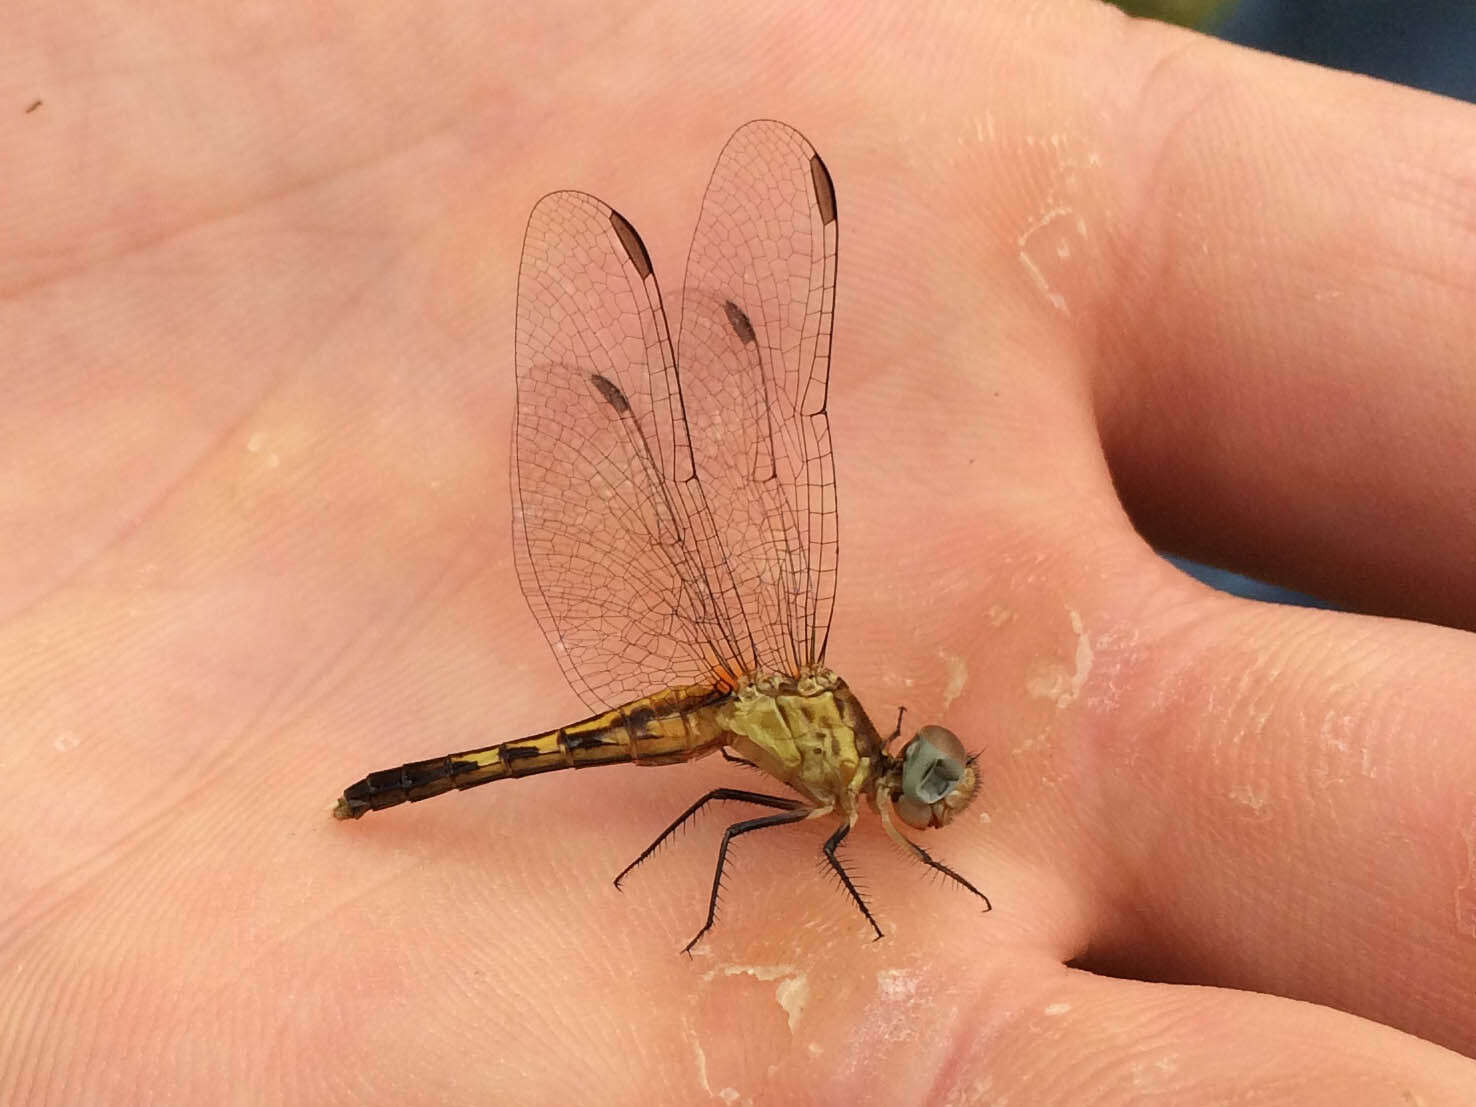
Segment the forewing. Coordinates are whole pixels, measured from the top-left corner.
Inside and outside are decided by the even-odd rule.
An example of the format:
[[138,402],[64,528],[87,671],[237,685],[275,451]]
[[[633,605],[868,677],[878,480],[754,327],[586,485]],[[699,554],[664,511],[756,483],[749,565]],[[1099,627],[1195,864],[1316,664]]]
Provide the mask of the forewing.
[[823,660],[833,604],[838,547],[836,503],[827,398],[836,273],[837,231],[835,192],[827,168],[804,137],[783,123],[759,119],[740,128],[724,147],[707,188],[687,265],[677,355],[695,463],[736,589],[718,596],[725,624],[745,629],[753,652],[751,666],[764,671],[796,673]]
[[[517,402],[513,437],[513,538],[519,583],[571,686],[594,711],[667,687],[711,679],[715,671],[731,666],[731,650],[718,649],[711,644],[721,636],[703,562],[710,561],[711,534],[694,532],[693,479],[685,490],[668,479],[693,465],[682,422],[671,343],[651,261],[634,227],[597,198],[576,191],[548,194],[535,206],[528,224],[520,266],[516,331]],[[695,519],[697,532],[711,532],[711,520]]]

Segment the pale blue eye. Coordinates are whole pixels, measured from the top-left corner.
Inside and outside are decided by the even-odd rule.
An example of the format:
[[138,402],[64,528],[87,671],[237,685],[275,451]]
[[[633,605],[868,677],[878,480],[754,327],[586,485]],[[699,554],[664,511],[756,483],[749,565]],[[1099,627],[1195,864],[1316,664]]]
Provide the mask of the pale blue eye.
[[933,804],[950,794],[964,775],[967,762],[961,744],[955,735],[941,727],[929,726],[921,729],[903,752],[903,794],[923,804]]

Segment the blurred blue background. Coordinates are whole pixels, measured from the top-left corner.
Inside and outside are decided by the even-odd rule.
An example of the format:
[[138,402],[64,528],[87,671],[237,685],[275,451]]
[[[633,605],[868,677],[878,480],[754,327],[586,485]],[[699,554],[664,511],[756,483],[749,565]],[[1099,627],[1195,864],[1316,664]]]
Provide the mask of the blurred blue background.
[[1464,0],[1240,0],[1211,5],[1202,29],[1230,41],[1335,68],[1354,71],[1470,101],[1476,99],[1476,2]]
[[[1162,0],[1122,0],[1116,5],[1132,14],[1182,24],[1246,46],[1334,68],[1352,71],[1476,102],[1476,0]],[[1254,599],[1319,607],[1333,606],[1317,599],[1220,569],[1166,554],[1168,561],[1215,588]]]

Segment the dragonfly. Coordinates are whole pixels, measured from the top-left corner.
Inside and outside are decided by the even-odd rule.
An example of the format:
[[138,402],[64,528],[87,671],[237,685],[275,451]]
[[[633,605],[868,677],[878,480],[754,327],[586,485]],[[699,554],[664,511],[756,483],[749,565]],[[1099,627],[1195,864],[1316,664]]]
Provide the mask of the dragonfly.
[[833,176],[809,142],[787,123],[758,119],[740,127],[723,148],[705,191],[680,293],[680,329],[674,344],[649,252],[631,222],[594,195],[572,190],[546,194],[532,209],[522,248],[517,292],[511,498],[516,572],[523,593],[569,684],[593,715],[553,730],[372,773],[345,789],[333,812],[340,820],[501,780],[606,764],[673,765],[718,752],[787,786],[792,796],[726,787],[710,790],[679,815],[614,881],[616,886],[710,803],[743,803],[771,812],[730,824],[721,839],[705,923],[684,948],[687,954],[713,928],[731,843],[750,832],[816,819],[838,821],[821,852],[878,940],[884,933],[837,851],[868,804],[889,836],[912,857],[991,906],[988,896],[901,831],[944,827],[967,807],[979,789],[976,762],[952,731],[930,724],[894,751],[903,720],[884,738],[843,679],[825,665],[839,553],[834,463],[827,410],[836,284],[838,217]]

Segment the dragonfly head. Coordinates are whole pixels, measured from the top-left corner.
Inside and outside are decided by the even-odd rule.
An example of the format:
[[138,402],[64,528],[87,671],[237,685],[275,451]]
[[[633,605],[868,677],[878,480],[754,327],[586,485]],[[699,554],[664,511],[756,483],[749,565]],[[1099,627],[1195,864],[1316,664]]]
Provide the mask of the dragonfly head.
[[897,815],[912,828],[923,829],[944,826],[971,802],[977,789],[977,775],[973,757],[967,754],[957,736],[945,728],[931,725],[922,727],[905,746],[896,760],[896,767],[883,782],[883,787],[888,787]]

